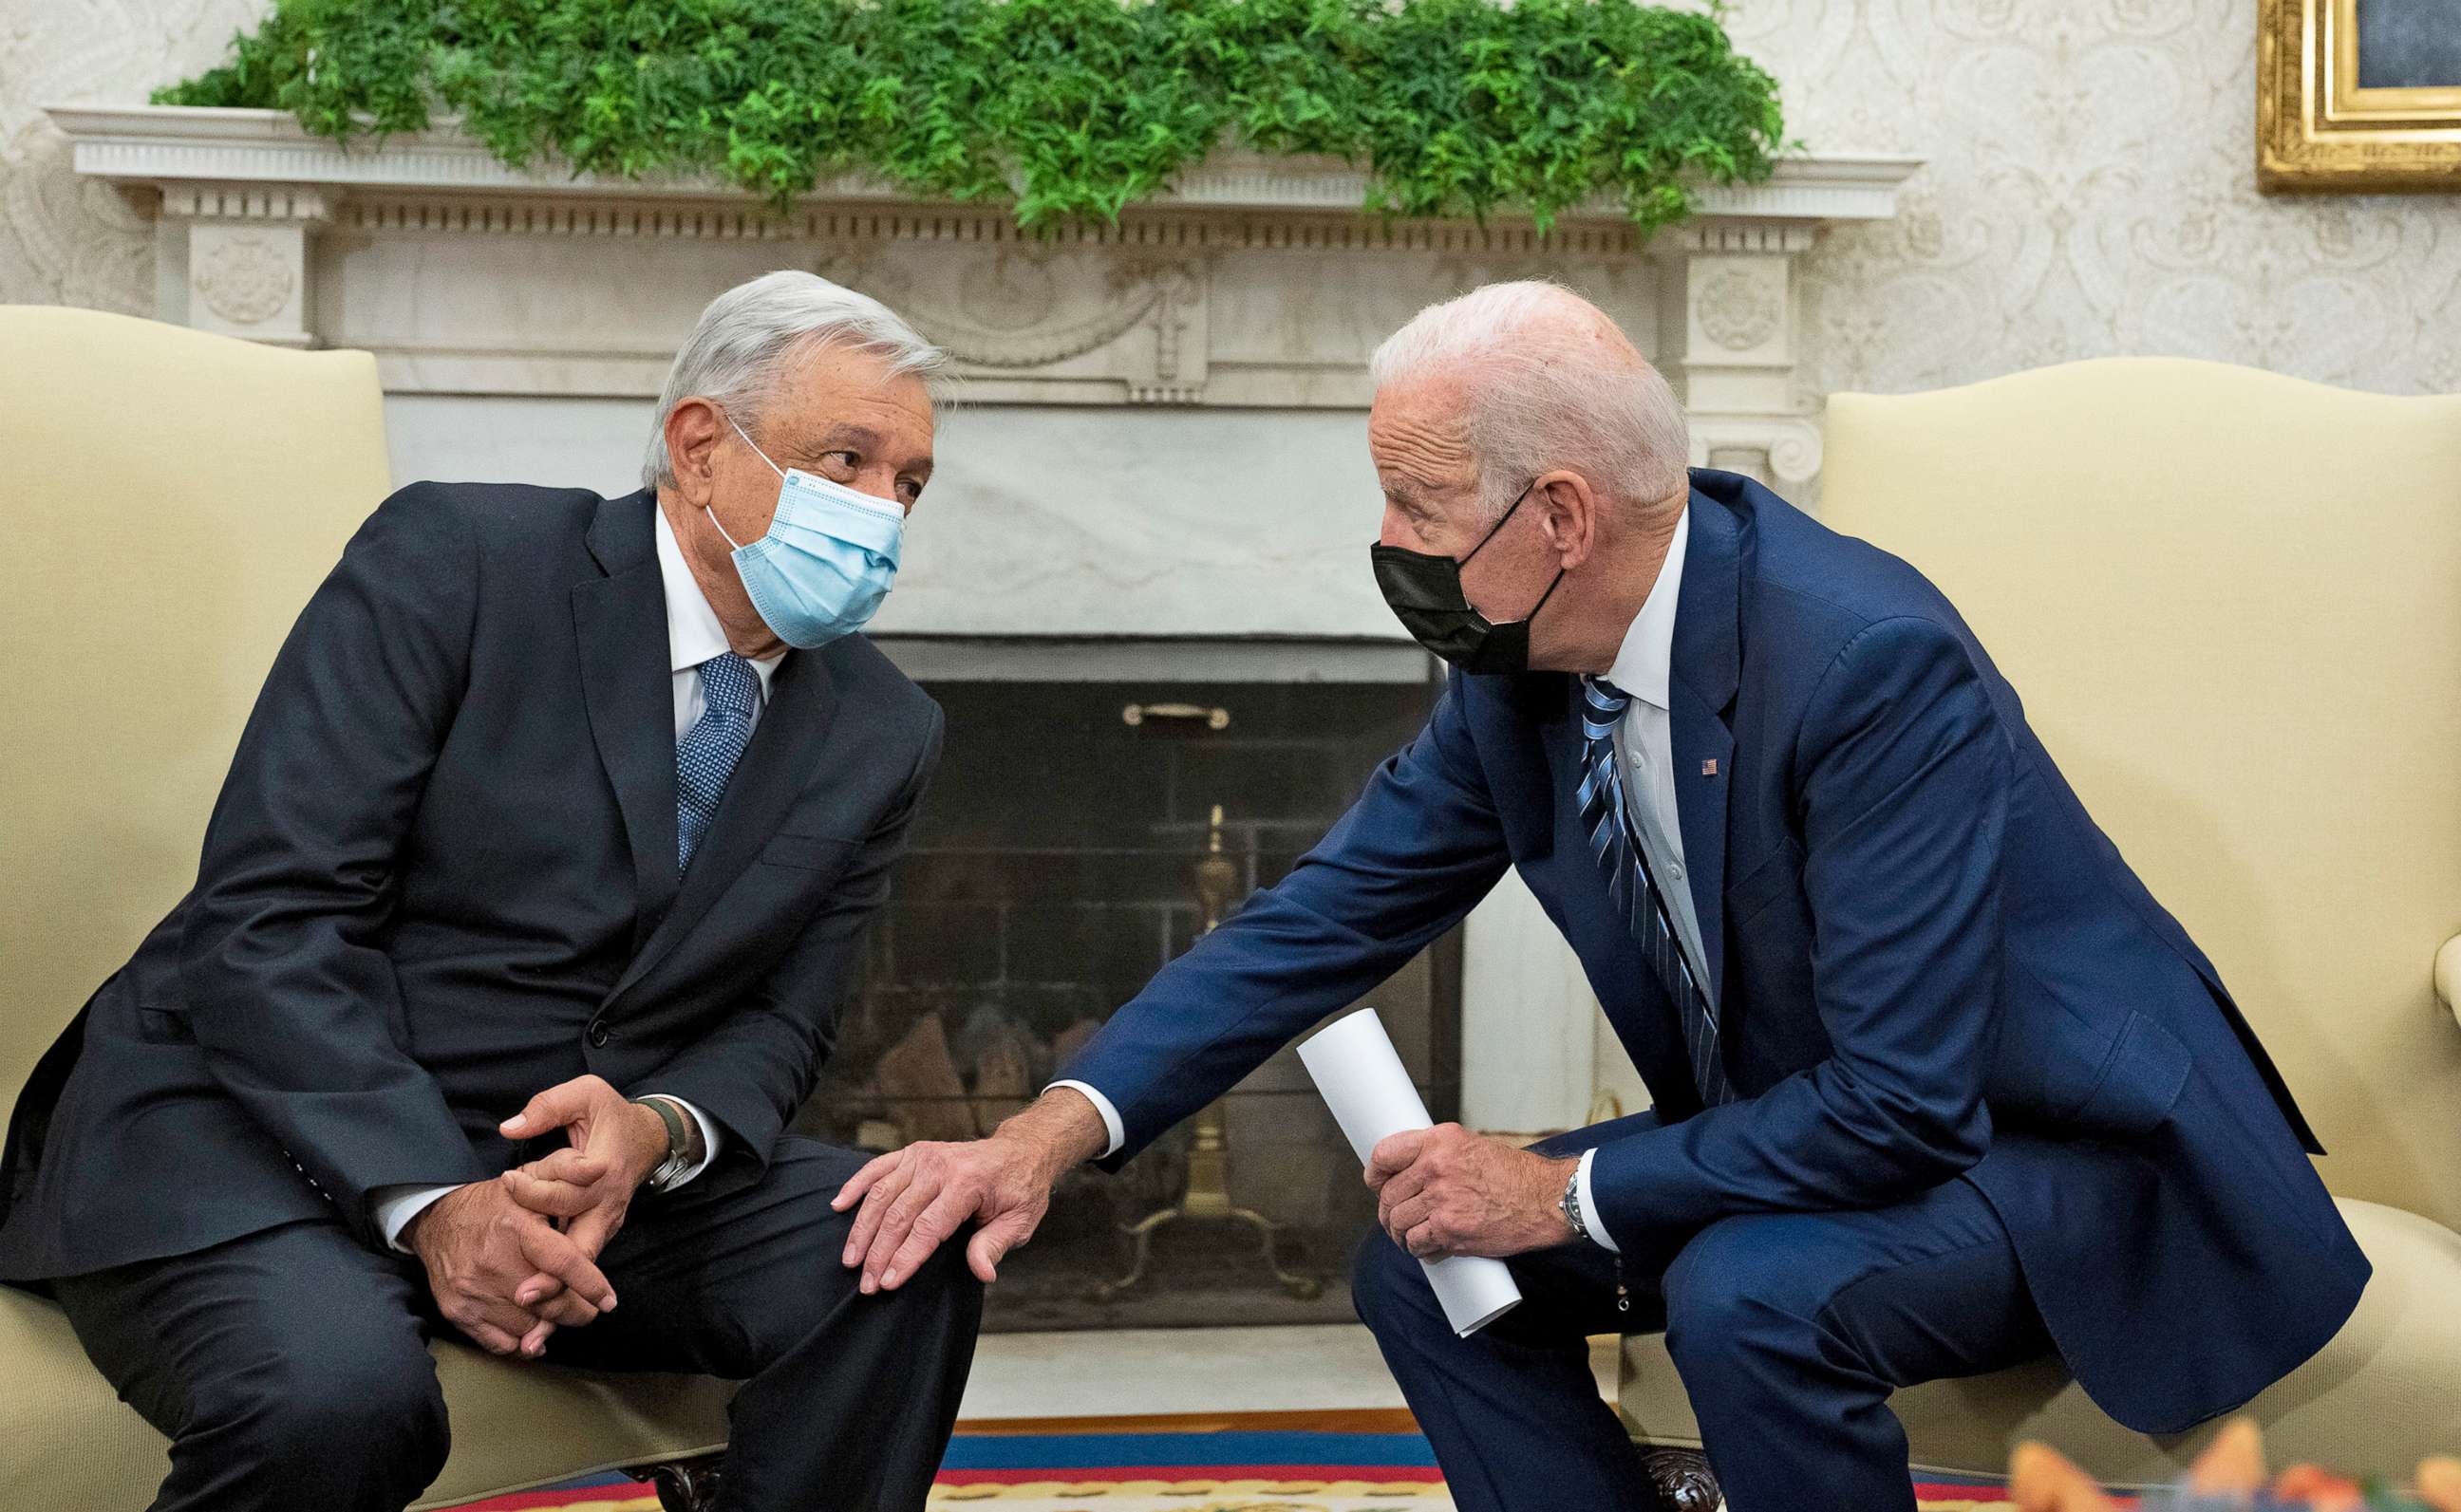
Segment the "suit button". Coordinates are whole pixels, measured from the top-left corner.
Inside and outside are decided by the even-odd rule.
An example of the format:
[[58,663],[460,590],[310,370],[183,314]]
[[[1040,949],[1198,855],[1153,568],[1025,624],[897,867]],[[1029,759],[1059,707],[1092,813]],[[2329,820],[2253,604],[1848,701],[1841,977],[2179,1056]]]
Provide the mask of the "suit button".
[[587,1031],[587,1042],[593,1048],[603,1047],[610,1039],[610,1032],[603,1020],[595,1020],[590,1023]]

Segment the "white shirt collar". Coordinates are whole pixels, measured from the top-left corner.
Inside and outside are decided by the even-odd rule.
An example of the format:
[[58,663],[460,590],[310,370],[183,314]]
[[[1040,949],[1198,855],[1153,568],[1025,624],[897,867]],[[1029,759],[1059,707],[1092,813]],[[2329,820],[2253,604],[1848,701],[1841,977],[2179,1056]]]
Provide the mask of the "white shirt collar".
[[[731,650],[724,628],[689,567],[663,507],[654,506],[657,557],[661,574],[670,641],[671,672],[683,672]],[[784,652],[751,661],[764,700],[773,675]]]
[[1646,601],[1632,623],[1606,678],[1629,695],[1659,710],[1668,709],[1672,649],[1682,569],[1688,542],[1690,511],[1688,500],[1677,524],[1658,573]]

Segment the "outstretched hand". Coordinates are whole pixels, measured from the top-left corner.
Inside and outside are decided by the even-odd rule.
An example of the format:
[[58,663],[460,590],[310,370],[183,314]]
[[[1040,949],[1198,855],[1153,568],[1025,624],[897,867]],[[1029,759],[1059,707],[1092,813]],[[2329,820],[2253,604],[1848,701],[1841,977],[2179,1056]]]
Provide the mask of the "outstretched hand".
[[995,1280],[1004,1255],[1030,1240],[1047,1210],[1051,1191],[1063,1172],[1100,1151],[1106,1139],[1101,1118],[1089,1101],[1072,1089],[1056,1089],[980,1141],[914,1143],[871,1161],[844,1185],[831,1205],[842,1212],[860,1204],[842,1256],[844,1265],[863,1271],[859,1288],[865,1294],[894,1288],[912,1276],[931,1254],[971,1222],[978,1225],[966,1246],[972,1273],[987,1285]]

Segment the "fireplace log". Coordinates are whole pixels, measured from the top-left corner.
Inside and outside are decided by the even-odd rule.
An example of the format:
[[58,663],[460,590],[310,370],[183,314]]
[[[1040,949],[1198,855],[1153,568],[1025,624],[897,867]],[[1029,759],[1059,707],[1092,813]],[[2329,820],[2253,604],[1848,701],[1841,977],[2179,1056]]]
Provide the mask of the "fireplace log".
[[1101,1030],[1101,1022],[1091,1018],[1081,1018],[1071,1023],[1055,1036],[1051,1047],[1056,1075],[1061,1074]]
[[925,1012],[898,1043],[882,1054],[873,1074],[891,1118],[908,1140],[962,1141],[974,1138],[976,1132],[962,1080],[951,1054],[943,1024],[937,1012]]
[[1012,1031],[992,1040],[976,1058],[974,1111],[975,1128],[981,1135],[989,1136],[1002,1120],[1024,1109],[1033,1097],[1028,1045]]

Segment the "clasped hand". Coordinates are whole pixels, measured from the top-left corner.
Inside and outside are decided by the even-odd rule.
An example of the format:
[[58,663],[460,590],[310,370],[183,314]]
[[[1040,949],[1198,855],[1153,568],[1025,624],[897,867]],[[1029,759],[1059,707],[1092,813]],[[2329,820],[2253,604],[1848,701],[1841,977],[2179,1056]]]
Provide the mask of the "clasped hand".
[[665,1126],[654,1112],[631,1103],[602,1078],[588,1075],[541,1093],[501,1128],[511,1139],[532,1139],[565,1129],[568,1145],[494,1180],[459,1187],[417,1215],[404,1235],[422,1262],[441,1315],[490,1352],[538,1358],[555,1329],[583,1327],[616,1306],[616,1293],[594,1262],[623,1225],[634,1194],[666,1151]]

